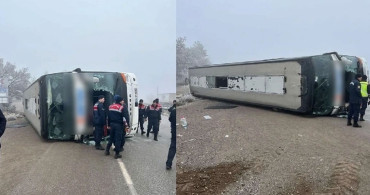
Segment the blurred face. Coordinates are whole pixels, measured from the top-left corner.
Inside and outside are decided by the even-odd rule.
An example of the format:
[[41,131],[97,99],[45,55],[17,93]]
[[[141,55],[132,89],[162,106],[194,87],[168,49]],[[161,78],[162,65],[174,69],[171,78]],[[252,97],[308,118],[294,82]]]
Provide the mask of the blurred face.
[[157,106],[157,103],[155,102],[154,101],[152,105],[154,106]]
[[143,101],[140,101],[139,104],[143,104]]
[[99,102],[104,103],[105,102],[105,98],[101,98],[99,101]]
[[123,99],[120,103],[122,106],[124,104],[124,100]]

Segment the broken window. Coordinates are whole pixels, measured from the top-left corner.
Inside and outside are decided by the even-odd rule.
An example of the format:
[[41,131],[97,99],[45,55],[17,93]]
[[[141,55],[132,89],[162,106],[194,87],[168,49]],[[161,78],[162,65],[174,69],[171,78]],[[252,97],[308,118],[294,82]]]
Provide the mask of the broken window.
[[218,88],[227,88],[228,86],[228,82],[227,77],[215,77],[215,87]]
[[359,65],[358,62],[359,62],[357,57],[353,56],[342,56],[341,59],[342,63],[343,62],[345,70],[345,72],[351,72],[355,74],[358,72]]
[[72,111],[72,107],[71,88],[71,77],[66,74],[52,74],[46,76],[47,102],[47,109],[48,121],[47,125],[48,133],[50,139],[56,139],[65,140],[70,139],[73,134],[73,123],[67,123],[64,121],[72,121],[73,112]]
[[216,87],[215,82],[215,77],[213,76],[206,76],[206,80],[208,88],[215,88]]
[[333,66],[333,62],[330,55],[324,55],[322,56],[316,56],[312,57],[312,61],[314,68],[315,79],[314,82],[314,90],[313,109],[314,113],[319,114],[324,114],[322,115],[329,114],[332,110],[333,100],[332,96],[333,92],[333,70],[334,72]]
[[95,92],[96,89],[96,91],[100,90],[105,91],[112,93],[114,92],[114,88],[116,84],[117,80],[117,77],[114,77],[112,73],[94,73],[93,76],[95,81],[93,87]]

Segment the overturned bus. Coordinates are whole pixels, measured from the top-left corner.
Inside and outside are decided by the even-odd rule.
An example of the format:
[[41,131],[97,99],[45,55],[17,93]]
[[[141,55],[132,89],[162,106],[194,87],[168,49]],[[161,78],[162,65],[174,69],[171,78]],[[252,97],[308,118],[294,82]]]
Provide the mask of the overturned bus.
[[352,56],[340,56],[335,52],[320,55],[294,58],[284,58],[256,61],[252,61],[197,67],[189,68],[190,88],[191,93],[195,96],[225,100],[269,107],[307,114],[320,115],[334,115],[346,112],[346,102],[348,102],[348,84],[354,77],[356,73],[365,74],[368,69],[364,59]]
[[43,75],[27,88],[24,92],[24,112],[26,117],[40,136],[46,139],[67,140],[80,139],[81,135],[90,135],[93,133],[92,120],[93,106],[98,100],[98,95],[104,95],[105,99],[104,108],[107,113],[109,105],[114,102],[114,95],[118,95],[122,96],[128,108],[131,128],[125,137],[131,137],[138,131],[138,101],[137,82],[134,74],[130,73],[106,72],[96,72],[75,71],[71,72],[66,72]]

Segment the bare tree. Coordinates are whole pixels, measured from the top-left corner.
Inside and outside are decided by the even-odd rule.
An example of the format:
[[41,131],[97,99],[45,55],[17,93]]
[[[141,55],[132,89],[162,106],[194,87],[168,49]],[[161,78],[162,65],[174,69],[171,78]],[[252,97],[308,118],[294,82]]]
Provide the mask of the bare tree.
[[177,79],[177,84],[184,84],[188,78],[188,68],[190,67],[207,65],[211,63],[210,62],[208,58],[207,52],[202,44],[198,41],[194,42],[192,46],[187,48],[186,43],[186,38],[184,37],[178,37],[176,40],[176,59],[177,75],[176,73]]
[[[8,80],[9,89],[8,93],[9,99],[10,104],[13,98],[20,99],[21,99],[23,95],[23,91],[30,85],[30,80],[31,76],[28,70],[28,68],[25,68],[17,69],[15,65],[9,62],[7,62],[4,66],[4,62],[3,59],[0,59],[0,77]],[[5,108],[8,105],[4,105]]]

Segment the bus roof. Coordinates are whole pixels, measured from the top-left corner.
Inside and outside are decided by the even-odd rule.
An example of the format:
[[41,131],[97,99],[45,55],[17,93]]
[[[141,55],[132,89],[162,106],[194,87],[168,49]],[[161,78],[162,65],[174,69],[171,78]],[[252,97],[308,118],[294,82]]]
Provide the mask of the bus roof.
[[[321,56],[319,55],[314,55],[312,56],[297,57],[291,58],[279,58],[262,60],[252,61],[236,62],[230,63],[216,64],[200,66],[193,67],[189,67],[189,69],[206,68],[221,67],[228,66],[247,65],[256,64],[267,63],[280,62],[295,61],[305,59],[316,56]],[[321,55],[329,55],[333,54],[337,55],[340,60],[340,57],[337,52],[331,52],[329,53],[325,53]]]

